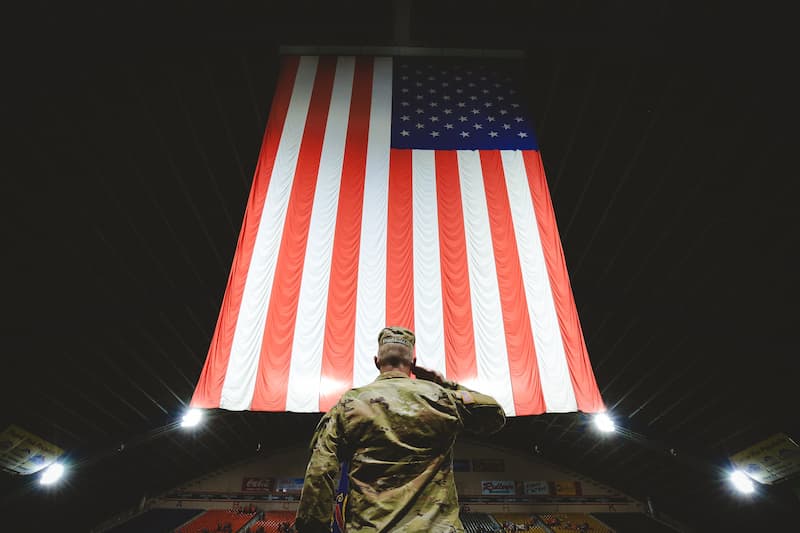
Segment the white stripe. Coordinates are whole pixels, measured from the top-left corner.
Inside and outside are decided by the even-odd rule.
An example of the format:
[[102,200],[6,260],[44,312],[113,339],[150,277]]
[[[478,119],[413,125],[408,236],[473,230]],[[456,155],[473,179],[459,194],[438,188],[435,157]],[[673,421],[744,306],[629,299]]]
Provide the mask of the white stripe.
[[244,410],[249,408],[253,395],[258,368],[267,310],[270,299],[280,242],[283,232],[288,202],[296,167],[318,61],[316,57],[301,57],[297,74],[266,197],[241,302],[227,370],[221,393],[220,408],[232,410]]
[[521,151],[501,151],[514,228],[520,259],[523,280],[527,301],[543,394],[547,412],[575,412],[577,407],[563,345],[561,334],[542,247],[523,159]]
[[392,60],[388,58],[375,58],[374,63],[372,93],[366,162],[365,180],[359,258],[354,351],[353,386],[358,387],[371,382],[379,374],[373,361],[377,345],[377,334],[386,324],[386,261],[388,198],[392,84]]
[[332,91],[331,101],[321,153],[319,172],[310,221],[304,264],[301,282],[288,382],[286,410],[298,412],[319,412],[320,380],[324,337],[327,302],[333,247],[332,237],[335,228],[355,65],[355,60],[351,57],[338,58]]
[[413,227],[414,308],[416,343],[416,355],[418,364],[445,374],[444,323],[441,278],[440,251],[434,151],[412,150]]
[[477,383],[464,385],[479,391],[489,392],[500,404],[509,416],[514,416],[515,412],[503,318],[489,217],[479,151],[458,151],[458,161],[461,195],[465,226],[465,234],[477,368]]

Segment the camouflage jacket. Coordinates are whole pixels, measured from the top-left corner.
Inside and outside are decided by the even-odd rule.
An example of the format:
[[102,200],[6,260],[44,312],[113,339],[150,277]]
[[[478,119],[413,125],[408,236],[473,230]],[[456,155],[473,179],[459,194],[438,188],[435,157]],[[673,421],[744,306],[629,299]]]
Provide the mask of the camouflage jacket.
[[330,532],[334,494],[342,461],[350,461],[349,492],[344,518],[347,533],[372,533],[396,531],[411,533],[464,532],[458,516],[459,508],[452,468],[452,450],[457,435],[464,430],[476,433],[494,433],[505,424],[505,412],[494,399],[451,382],[441,384],[412,378],[399,371],[383,372],[373,383],[346,392],[336,405],[321,419],[311,443],[312,455],[308,465],[295,525],[300,533]]

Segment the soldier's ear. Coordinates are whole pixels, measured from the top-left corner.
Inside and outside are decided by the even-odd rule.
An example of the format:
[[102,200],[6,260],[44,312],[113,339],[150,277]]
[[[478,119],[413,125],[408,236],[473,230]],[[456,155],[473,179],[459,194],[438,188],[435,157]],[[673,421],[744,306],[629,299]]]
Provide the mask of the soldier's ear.
[[375,366],[379,371],[380,369],[379,361],[377,355],[374,356],[374,362]]

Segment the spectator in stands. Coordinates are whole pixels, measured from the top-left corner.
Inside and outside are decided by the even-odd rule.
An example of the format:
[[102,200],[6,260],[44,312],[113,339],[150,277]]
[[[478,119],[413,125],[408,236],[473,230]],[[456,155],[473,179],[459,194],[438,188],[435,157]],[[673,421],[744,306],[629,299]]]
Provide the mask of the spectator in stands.
[[[456,436],[465,430],[477,433],[493,433],[505,425],[504,411],[494,399],[445,379],[437,372],[416,366],[414,333],[402,327],[386,327],[378,335],[378,354],[373,358],[380,374],[373,383],[347,392],[321,420],[312,440],[312,456],[308,466],[295,524],[298,533],[329,532],[336,483],[342,462],[349,462],[346,514],[343,519],[349,531],[390,532],[464,531],[458,516],[459,509],[452,468],[452,451]],[[410,379],[412,371],[417,379]]]

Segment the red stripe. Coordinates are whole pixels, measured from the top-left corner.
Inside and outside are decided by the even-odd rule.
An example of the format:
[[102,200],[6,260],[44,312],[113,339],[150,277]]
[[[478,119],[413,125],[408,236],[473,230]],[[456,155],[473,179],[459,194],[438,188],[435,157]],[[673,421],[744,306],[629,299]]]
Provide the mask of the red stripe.
[[456,151],[437,151],[435,156],[438,219],[444,324],[445,354],[445,365],[447,378],[457,381],[471,380],[477,377],[477,369],[466,246],[464,219],[462,206],[458,164]]
[[356,63],[346,141],[334,239],[323,346],[320,395],[320,411],[327,411],[336,403],[342,394],[352,387],[358,268],[370,110],[373,70],[372,58],[358,57]]
[[480,155],[494,254],[503,318],[515,412],[517,416],[545,413],[546,409],[543,396],[520,262],[501,156],[498,151],[481,151]]
[[260,411],[285,411],[285,407],[296,317],[311,215],[320,162],[336,67],[336,58],[332,56],[320,57],[318,65],[291,190],[269,303],[253,398],[250,409]]
[[589,359],[577,312],[569,279],[555,217],[540,155],[535,151],[522,151],[527,175],[552,292],[578,410],[585,412],[596,412],[605,410]]
[[390,164],[388,189],[387,254],[386,299],[386,325],[396,325],[414,329],[414,287],[413,264],[413,223],[412,158],[412,150],[394,150],[390,151]]
[[212,338],[207,358],[191,402],[191,406],[209,408],[219,406],[222,389],[226,373],[243,293],[255,242],[280,139],[283,129],[299,64],[299,57],[287,57],[283,60],[259,157],[232,266],[215,331]]

